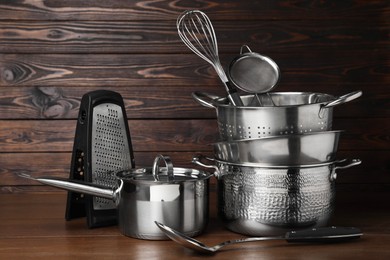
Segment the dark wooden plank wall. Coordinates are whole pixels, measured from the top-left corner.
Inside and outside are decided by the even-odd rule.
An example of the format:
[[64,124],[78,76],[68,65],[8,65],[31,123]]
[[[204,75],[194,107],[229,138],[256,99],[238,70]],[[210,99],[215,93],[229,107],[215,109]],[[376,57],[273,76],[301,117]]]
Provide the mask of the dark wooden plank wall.
[[16,173],[25,172],[36,175],[68,176],[76,120],[81,96],[90,90],[105,89],[117,91],[124,96],[137,166],[149,165],[157,153],[169,154],[176,165],[192,167],[190,160],[195,153],[212,154],[210,144],[218,138],[215,111],[200,106],[191,99],[191,92],[198,90],[224,95],[224,90],[213,69],[186,48],[177,35],[175,25],[177,16],[186,9],[201,9],[209,15],[217,32],[222,62],[225,66],[237,55],[242,44],[249,44],[252,50],[272,57],[281,67],[282,79],[276,91],[313,91],[341,95],[360,88],[364,93],[360,100],[335,108],[334,129],[346,129],[341,139],[339,157],[362,158],[363,165],[339,172],[338,188],[353,192],[370,192],[390,190],[390,144],[389,37],[390,9],[387,1],[264,1],[145,1],[103,0],[87,1],[1,0],[0,5],[0,185],[2,193],[43,191],[50,188],[16,177]]

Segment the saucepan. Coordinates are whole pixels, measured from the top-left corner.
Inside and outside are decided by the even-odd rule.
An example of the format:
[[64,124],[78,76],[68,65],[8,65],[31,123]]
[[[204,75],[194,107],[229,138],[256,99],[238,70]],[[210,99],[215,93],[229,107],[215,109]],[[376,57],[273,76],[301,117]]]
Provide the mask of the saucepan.
[[253,107],[249,106],[253,99],[253,95],[244,95],[240,96],[245,106],[231,106],[227,98],[223,98],[203,92],[196,92],[192,93],[192,97],[200,104],[206,107],[215,108],[217,113],[217,118],[221,141],[261,138],[261,137],[327,131],[332,130],[333,112],[333,108],[338,105],[354,100],[362,95],[362,91],[355,91],[338,97],[323,93],[301,92],[271,92],[267,94],[274,104],[274,106]]
[[248,165],[253,164],[267,166],[290,166],[313,165],[330,161],[334,161],[336,157],[341,131],[326,131],[322,132],[317,132],[302,134],[293,134],[261,138],[219,142],[213,144],[214,152],[214,158],[235,164],[241,164]]
[[218,209],[219,215],[229,230],[246,235],[255,236],[279,235],[292,230],[326,226],[334,210],[336,170],[348,168],[361,163],[359,159],[335,161],[316,165],[288,166],[283,167],[235,165],[231,163],[213,159],[208,159],[209,163],[205,162],[206,157],[198,156],[193,158],[194,163],[203,167],[215,169],[218,180]]
[[[157,240],[165,240],[169,238],[155,225],[155,221],[166,223],[190,237],[198,235],[202,233],[207,225],[209,212],[208,206],[209,196],[209,179],[212,175],[206,172],[200,171],[193,169],[173,167],[171,160],[168,156],[158,155],[155,160],[152,168],[146,168],[123,170],[117,172],[116,177],[118,181],[118,186],[114,190],[109,188],[90,183],[59,178],[47,177],[40,177],[34,178],[28,175],[21,174],[20,176],[32,179],[48,185],[77,192],[114,200],[117,206],[118,218],[118,225],[123,235],[140,239]],[[165,167],[158,166],[161,161],[165,162]]]

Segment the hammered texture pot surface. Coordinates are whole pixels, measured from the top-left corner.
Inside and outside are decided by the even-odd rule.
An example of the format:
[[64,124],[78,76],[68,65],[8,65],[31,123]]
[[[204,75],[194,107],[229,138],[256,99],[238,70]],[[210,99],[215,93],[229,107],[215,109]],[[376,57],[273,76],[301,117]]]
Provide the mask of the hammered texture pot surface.
[[262,235],[279,233],[294,228],[320,226],[326,225],[327,221],[332,214],[335,195],[334,182],[329,179],[332,171],[332,166],[302,168],[274,169],[225,165],[220,167],[223,173],[218,179],[219,214],[226,223],[228,228],[236,232],[249,235]]

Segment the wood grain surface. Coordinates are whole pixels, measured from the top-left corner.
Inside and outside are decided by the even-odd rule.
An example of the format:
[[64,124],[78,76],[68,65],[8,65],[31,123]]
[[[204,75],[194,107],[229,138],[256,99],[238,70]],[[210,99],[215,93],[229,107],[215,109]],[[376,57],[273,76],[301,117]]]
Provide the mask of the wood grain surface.
[[191,159],[197,153],[213,155],[211,144],[219,139],[215,109],[202,107],[192,99],[191,92],[202,91],[222,96],[227,95],[213,68],[190,51],[179,39],[175,25],[178,15],[188,9],[200,9],[208,14],[216,30],[222,64],[226,67],[239,52],[241,45],[248,44],[253,51],[269,56],[277,62],[282,72],[281,81],[274,91],[306,91],[327,93],[338,96],[357,90],[363,90],[363,96],[357,100],[334,108],[334,129],[345,130],[340,141],[339,156],[345,158],[361,158],[364,164],[339,173],[340,189],[372,192],[376,189],[387,190],[390,184],[390,92],[389,53],[390,9],[387,1],[165,1],[101,1],[66,1],[0,1],[0,193],[38,192],[49,188],[18,178],[16,173],[25,172],[35,175],[68,176],[72,147],[78,112],[82,95],[92,90],[105,89],[119,92],[124,98],[137,165],[142,166],[149,165],[157,153],[169,154],[176,164],[192,168]]
[[[218,259],[311,259],[377,259],[384,260],[390,258],[390,250],[388,246],[390,239],[390,231],[388,223],[389,213],[384,203],[375,206],[371,203],[364,203],[376,198],[374,193],[370,195],[362,194],[354,199],[363,199],[357,203],[350,199],[345,200],[339,198],[335,216],[331,221],[331,225],[359,227],[363,232],[363,237],[346,243],[310,244],[291,244],[284,241],[265,241],[235,245],[223,248],[219,253],[211,256],[203,255],[189,250],[171,241],[157,241],[143,240],[126,237],[121,234],[117,226],[91,229],[86,228],[85,219],[78,219],[70,221],[64,221],[64,204],[66,200],[66,193],[54,193],[42,192],[31,194],[0,194],[0,206],[2,210],[0,216],[0,259],[116,259],[120,258],[131,259],[203,259],[207,258]],[[203,234],[195,238],[208,245],[214,245],[223,241],[242,238],[243,235],[231,232],[217,219],[215,193],[212,193],[210,207],[210,222]],[[380,202],[388,201],[379,197]]]

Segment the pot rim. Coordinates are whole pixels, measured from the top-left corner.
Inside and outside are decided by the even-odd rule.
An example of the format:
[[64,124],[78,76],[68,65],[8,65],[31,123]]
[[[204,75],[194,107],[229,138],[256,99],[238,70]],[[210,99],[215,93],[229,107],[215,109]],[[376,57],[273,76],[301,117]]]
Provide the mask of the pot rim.
[[227,165],[232,166],[243,167],[262,168],[267,169],[265,168],[272,169],[280,169],[301,168],[311,168],[327,166],[332,166],[336,164],[345,162],[348,159],[342,159],[336,160],[320,163],[314,164],[294,165],[278,165],[263,163],[234,163],[221,160],[214,158],[204,157],[207,159],[218,163]]
[[[257,107],[255,106],[232,106],[231,104],[227,103],[225,104],[220,102],[225,102],[226,99],[227,101],[227,97],[221,97],[214,99],[211,101],[216,108],[220,107],[228,109],[237,109],[235,108],[252,110],[265,109],[290,108],[293,108],[307,106],[320,106],[328,103],[336,99],[337,99],[337,97],[333,95],[325,93],[317,92],[297,92],[293,91],[295,92],[268,92],[268,93],[272,98],[272,95],[312,95],[316,95],[323,96],[328,98],[328,100],[320,102],[305,104],[288,105],[268,106]],[[253,97],[253,94],[242,94],[239,96],[244,97]]]

